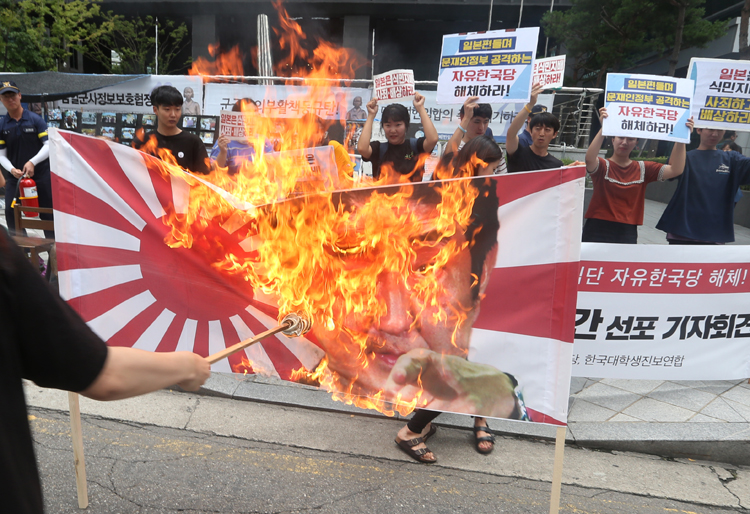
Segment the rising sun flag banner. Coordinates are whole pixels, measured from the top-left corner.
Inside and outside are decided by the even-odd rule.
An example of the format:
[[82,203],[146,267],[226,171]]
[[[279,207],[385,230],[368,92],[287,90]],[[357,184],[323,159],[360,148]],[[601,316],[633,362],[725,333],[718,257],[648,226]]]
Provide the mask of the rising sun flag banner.
[[324,387],[337,399],[390,414],[419,408],[555,424],[566,424],[579,261],[584,169],[580,167],[507,175],[318,192],[297,191],[271,203],[250,202],[211,182],[214,176],[196,177],[148,155],[115,143],[51,128],[50,132],[60,293],[107,344],[160,352],[185,350],[208,356],[278,325],[278,320],[289,312],[305,312],[312,320],[312,330],[302,337],[272,336],[212,365],[214,371],[262,374]]

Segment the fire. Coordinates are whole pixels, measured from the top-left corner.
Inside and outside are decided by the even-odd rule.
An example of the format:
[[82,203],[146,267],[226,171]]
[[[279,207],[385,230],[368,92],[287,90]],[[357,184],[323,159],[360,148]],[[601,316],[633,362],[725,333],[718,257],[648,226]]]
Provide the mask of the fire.
[[[355,188],[351,176],[340,170],[327,179],[310,163],[302,149],[321,146],[331,121],[308,115],[295,119],[273,120],[258,115],[253,118],[248,143],[254,147],[256,155],[242,162],[238,173],[230,177],[223,168],[215,168],[201,181],[186,174],[190,186],[189,204],[183,209],[169,209],[163,220],[171,229],[165,242],[170,246],[199,249],[217,270],[242,277],[252,290],[277,299],[280,313],[305,312],[313,321],[313,333],[327,354],[315,370],[295,370],[292,380],[318,384],[332,393],[334,399],[393,415],[426,406],[432,398],[420,386],[406,396],[369,388],[368,377],[382,371],[382,353],[389,343],[373,336],[370,329],[390,315],[384,283],[406,293],[411,300],[409,331],[417,331],[424,325],[447,327],[449,337],[443,353],[465,357],[467,350],[459,335],[466,332],[471,305],[453,300],[454,294],[445,284],[446,269],[471,247],[466,234],[472,231],[472,207],[481,193],[476,180],[445,180],[428,187],[415,185],[384,167],[381,182],[364,186],[393,184],[390,188]],[[275,30],[285,56],[277,65],[277,74],[302,73],[293,64],[300,59],[310,64],[304,73],[305,101],[312,105],[340,104],[330,79],[351,79],[364,60],[347,50],[322,41],[312,50],[306,49],[304,33],[277,2],[281,23]],[[215,61],[197,60],[190,73],[205,75],[242,75],[242,56],[237,48],[215,56]],[[159,168],[164,175],[186,175],[167,151],[158,149],[152,140],[143,150],[160,156],[164,162]],[[223,241],[231,236],[244,244],[245,253],[236,252]],[[245,358],[235,372],[262,372]],[[275,140],[275,153],[265,153],[268,140]],[[216,194],[216,188],[229,192],[231,198]],[[441,170],[441,177],[451,176],[452,170]],[[237,209],[242,202],[252,208]],[[338,111],[342,122],[346,112]],[[417,165],[423,167],[425,154]]]

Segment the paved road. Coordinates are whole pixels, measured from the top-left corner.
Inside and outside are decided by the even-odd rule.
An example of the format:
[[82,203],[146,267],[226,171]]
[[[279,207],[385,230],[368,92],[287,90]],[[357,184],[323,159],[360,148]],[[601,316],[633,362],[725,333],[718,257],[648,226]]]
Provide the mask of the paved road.
[[[431,467],[405,462],[335,451],[325,451],[230,437],[200,434],[188,431],[85,417],[84,428],[91,514],[100,513],[294,513],[298,512],[345,513],[363,512],[384,513],[415,512],[446,513],[539,513],[548,511],[550,483],[442,467]],[[32,408],[31,417],[46,496],[46,508],[49,513],[77,513],[67,414]],[[561,512],[581,514],[609,514],[626,512],[632,514],[712,514],[738,511],[585,487],[564,487]]]

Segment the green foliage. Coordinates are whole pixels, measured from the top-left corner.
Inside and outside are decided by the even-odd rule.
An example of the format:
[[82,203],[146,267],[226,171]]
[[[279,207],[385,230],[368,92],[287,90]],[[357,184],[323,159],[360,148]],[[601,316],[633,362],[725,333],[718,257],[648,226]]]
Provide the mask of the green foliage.
[[[111,73],[120,74],[138,74],[154,72],[155,68],[156,38],[156,21],[152,16],[128,18],[110,13],[103,14],[101,23],[111,26],[113,30],[107,32],[87,46],[86,52],[89,57],[101,64]],[[175,57],[186,47],[188,30],[184,22],[178,25],[172,20],[159,21],[158,69],[160,73],[166,73]],[[112,61],[112,49],[119,55],[120,63]]]
[[79,42],[84,45],[95,39],[109,28],[102,26],[85,26],[87,21],[91,20],[100,14],[99,5],[93,0],[0,0],[0,70],[11,72],[23,72],[57,70],[69,59]]
[[[556,11],[545,14],[542,22],[546,35],[565,45],[567,54],[574,63],[573,82],[578,83],[584,80],[593,81],[596,86],[602,86],[606,73],[622,71],[649,54],[655,55],[653,63],[668,57],[676,42],[683,48],[703,46],[725,33],[727,22],[710,22],[702,19],[704,0],[572,0],[572,7],[564,12]],[[679,5],[685,6],[684,25],[679,38]]]

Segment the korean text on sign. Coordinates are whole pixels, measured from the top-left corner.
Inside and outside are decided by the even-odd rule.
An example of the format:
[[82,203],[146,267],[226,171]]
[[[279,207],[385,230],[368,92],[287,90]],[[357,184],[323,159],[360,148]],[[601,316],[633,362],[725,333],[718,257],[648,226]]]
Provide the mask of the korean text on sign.
[[480,96],[480,102],[495,103],[512,103],[529,101],[532,73],[539,32],[539,28],[525,28],[513,30],[501,30],[482,33],[444,35],[439,66],[437,100],[438,104],[462,104],[468,96]]
[[645,75],[609,74],[607,78],[607,87],[605,95],[605,104],[608,116],[603,122],[603,133],[607,136],[633,137],[663,140],[686,143],[690,141],[690,132],[685,124],[690,116],[694,82],[690,80]]
[[381,101],[386,100],[391,101],[398,100],[403,101],[413,99],[415,92],[414,75],[412,70],[394,70],[386,73],[374,76],[374,97]]
[[736,130],[745,131],[750,130],[750,63],[745,61],[693,58],[690,63],[688,77],[695,80],[695,99],[692,109],[696,127],[726,130]]
[[251,112],[244,113],[242,112],[226,111],[222,110],[220,120],[220,128],[219,132],[220,136],[227,136],[232,140],[241,141],[245,141],[253,137],[256,131],[257,113]]

